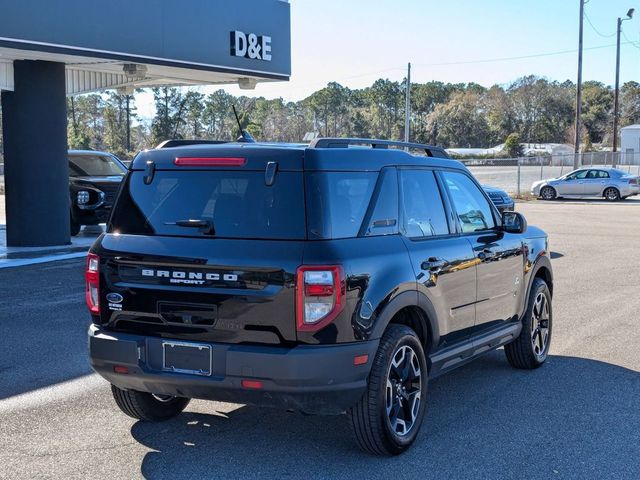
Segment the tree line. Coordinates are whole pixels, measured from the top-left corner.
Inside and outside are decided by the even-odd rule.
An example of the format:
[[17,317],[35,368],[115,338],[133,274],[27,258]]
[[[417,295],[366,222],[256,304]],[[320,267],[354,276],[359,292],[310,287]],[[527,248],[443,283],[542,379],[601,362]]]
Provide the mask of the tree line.
[[[68,148],[106,150],[128,159],[141,149],[153,147],[167,138],[233,140],[239,133],[231,105],[236,106],[242,125],[258,140],[300,143],[309,131],[321,136],[347,136],[398,139],[404,138],[405,82],[378,79],[368,88],[352,89],[333,82],[300,101],[235,96],[220,90],[207,94],[188,88],[166,87],[152,89],[156,112],[152,119],[139,118],[135,108],[138,92],[128,93],[115,91],[104,94],[90,94],[68,98]],[[571,81],[559,82],[531,75],[523,77],[508,85],[495,85],[489,88],[473,83],[445,83],[437,81],[411,84],[411,140],[448,147],[490,147],[504,142],[511,136],[508,144],[517,150],[518,143],[574,143],[575,85]],[[588,151],[596,144],[606,147],[612,143],[613,107],[613,89],[595,80],[583,83],[583,103],[581,136],[583,148]],[[622,86],[620,98],[621,126],[640,122],[640,84],[631,80]]]

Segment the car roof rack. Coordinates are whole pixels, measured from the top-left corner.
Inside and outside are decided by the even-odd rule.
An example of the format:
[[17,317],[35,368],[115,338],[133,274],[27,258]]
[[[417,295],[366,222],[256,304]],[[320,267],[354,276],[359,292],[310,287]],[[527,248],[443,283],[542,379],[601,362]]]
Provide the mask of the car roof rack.
[[[346,148],[352,145],[370,145],[375,149],[386,149],[390,146],[408,148],[422,150],[430,157],[437,156],[445,156],[442,158],[449,158],[443,148],[431,145],[409,142],[364,138],[316,138],[309,144],[309,148]],[[441,155],[434,155],[435,152]]]
[[180,139],[172,139],[170,140],[166,140],[162,142],[155,147],[157,149],[176,147],[183,146],[195,145],[206,144],[213,144],[211,145],[228,143],[230,142],[219,140],[204,140],[194,139],[190,140]]

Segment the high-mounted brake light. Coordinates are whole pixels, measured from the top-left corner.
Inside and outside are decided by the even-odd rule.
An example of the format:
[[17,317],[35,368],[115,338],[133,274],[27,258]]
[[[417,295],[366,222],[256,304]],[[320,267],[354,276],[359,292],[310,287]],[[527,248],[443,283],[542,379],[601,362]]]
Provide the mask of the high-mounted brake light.
[[234,166],[238,167],[246,165],[246,159],[238,157],[176,157],[173,163],[177,166]]
[[86,302],[89,309],[92,314],[99,314],[100,310],[99,305],[99,256],[90,252],[87,257],[87,261],[85,273],[86,287]]
[[326,326],[334,320],[344,307],[345,283],[342,266],[300,266],[297,271],[296,310],[297,331],[314,332]]

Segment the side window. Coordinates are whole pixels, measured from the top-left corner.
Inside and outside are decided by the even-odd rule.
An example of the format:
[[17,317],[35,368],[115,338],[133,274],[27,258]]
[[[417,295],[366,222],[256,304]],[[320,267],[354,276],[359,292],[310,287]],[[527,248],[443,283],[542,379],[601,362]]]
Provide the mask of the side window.
[[307,209],[307,226],[309,237],[313,239],[327,239],[352,238],[358,235],[371,199],[372,194],[378,178],[378,172],[332,172],[323,171],[319,172],[306,172],[305,177],[305,186]]
[[567,179],[565,180],[569,180],[584,179],[587,175],[588,171],[586,170],[582,170],[573,173],[565,178]]
[[456,172],[444,171],[442,174],[452,199],[458,219],[464,233],[474,232],[491,229],[495,227],[495,222],[491,206],[476,184],[465,174]]
[[610,178],[608,172],[600,170],[590,170],[586,178],[589,179],[603,179]]
[[365,236],[389,235],[398,233],[398,183],[396,169],[391,169],[383,170],[380,186],[374,193],[372,200],[374,206],[370,216],[366,219],[367,223],[366,231],[364,232]]
[[402,233],[410,238],[419,238],[450,234],[441,195],[433,172],[429,170],[400,170],[401,197],[403,214]]

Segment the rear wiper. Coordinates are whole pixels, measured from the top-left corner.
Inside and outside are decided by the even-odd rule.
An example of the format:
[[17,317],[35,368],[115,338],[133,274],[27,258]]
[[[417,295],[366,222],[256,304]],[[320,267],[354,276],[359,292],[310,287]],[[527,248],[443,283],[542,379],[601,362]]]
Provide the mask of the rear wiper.
[[212,221],[208,220],[198,219],[188,219],[184,220],[178,220],[174,222],[165,222],[164,225],[174,225],[182,227],[197,228],[202,230],[202,233],[209,235],[215,235],[215,230]]

